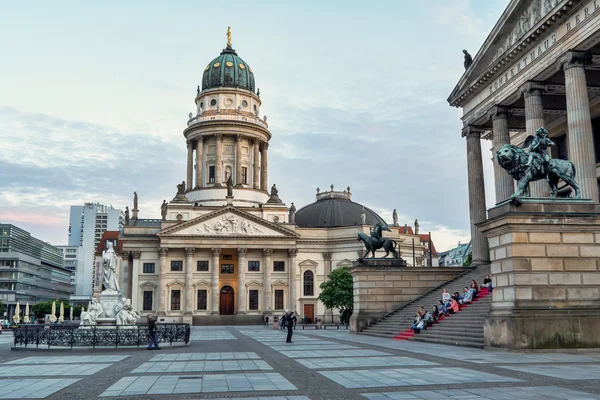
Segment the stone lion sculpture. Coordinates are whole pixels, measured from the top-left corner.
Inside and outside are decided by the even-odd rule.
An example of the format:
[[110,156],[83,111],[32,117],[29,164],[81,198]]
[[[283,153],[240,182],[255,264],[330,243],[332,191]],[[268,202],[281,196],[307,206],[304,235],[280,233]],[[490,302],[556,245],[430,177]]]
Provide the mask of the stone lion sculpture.
[[[540,154],[533,153],[533,161],[530,167],[527,165],[529,157],[529,153],[517,146],[509,144],[505,144],[496,153],[498,164],[514,179],[518,181],[517,187],[515,192],[510,198],[510,200],[520,205],[519,197],[530,197],[529,183],[547,178],[540,166],[544,164]],[[561,179],[574,189],[574,198],[581,198],[581,192],[580,187],[575,180],[576,171],[574,166],[569,160],[555,159],[550,159],[548,166],[548,180],[551,190],[551,198],[555,198],[559,189],[557,185]]]

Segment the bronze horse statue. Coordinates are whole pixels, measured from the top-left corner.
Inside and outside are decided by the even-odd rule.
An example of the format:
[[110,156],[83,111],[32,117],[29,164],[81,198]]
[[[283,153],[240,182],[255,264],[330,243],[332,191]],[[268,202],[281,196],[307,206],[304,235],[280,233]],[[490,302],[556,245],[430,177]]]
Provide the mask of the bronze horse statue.
[[395,258],[399,258],[399,254],[396,250],[397,242],[389,238],[385,238],[377,239],[367,235],[361,232],[362,233],[358,233],[357,242],[362,240],[367,250],[365,256],[366,258],[371,251],[373,259],[375,256],[375,251],[382,248],[386,251],[386,255],[383,258],[389,257],[388,256],[391,251]]

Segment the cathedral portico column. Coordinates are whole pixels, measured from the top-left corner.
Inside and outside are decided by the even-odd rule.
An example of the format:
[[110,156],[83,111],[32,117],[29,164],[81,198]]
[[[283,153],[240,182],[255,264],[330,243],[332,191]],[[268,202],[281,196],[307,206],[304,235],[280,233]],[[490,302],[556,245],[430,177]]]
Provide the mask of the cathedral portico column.
[[499,203],[509,198],[514,192],[513,178],[498,164],[496,157],[496,152],[505,144],[509,144],[510,140],[508,124],[508,110],[503,107],[495,107],[490,110],[493,126],[493,157],[496,203]]
[[168,248],[160,248],[159,251],[160,266],[159,277],[159,282],[157,292],[157,306],[155,307],[155,311],[162,315],[165,315],[166,307],[166,274],[168,266],[167,263]]
[[215,182],[214,187],[218,187],[222,186],[223,179],[222,174],[222,139],[223,135],[220,133],[215,134],[216,140],[216,145],[215,178]]
[[188,141],[187,144],[187,148],[188,152],[187,157],[187,187],[190,191],[193,187],[193,152],[194,148],[193,143],[192,141]]
[[236,186],[241,186],[242,184],[242,163],[241,159],[242,153],[242,135],[237,135],[235,136],[236,144],[236,157],[235,161],[236,173],[235,180]]
[[268,188],[267,189],[268,181],[267,183],[268,176],[267,172],[268,170],[268,156],[267,158],[269,144],[267,143],[269,142],[263,142],[261,148],[261,189],[267,192]]
[[186,265],[185,300],[185,313],[192,314],[194,309],[193,304],[193,289],[194,287],[192,283],[193,279],[193,257],[195,252],[195,248],[185,248],[186,260]]
[[127,292],[128,296],[131,300],[131,303],[134,310],[138,310],[138,284],[138,278],[140,270],[140,264],[141,252],[137,251],[135,252],[131,252],[132,260],[132,264],[129,269],[129,277],[130,275],[129,283],[127,286]]
[[472,253],[473,265],[489,264],[489,251],[487,239],[479,230],[476,226],[476,224],[486,219],[486,210],[484,180],[482,155],[481,148],[481,136],[482,130],[471,126],[468,126],[463,129],[462,135],[466,137],[467,151],[468,184],[469,198],[469,205],[471,229]]
[[246,257],[247,249],[243,248],[238,248],[238,278],[237,301],[237,306],[238,314],[246,314],[246,289],[245,284],[246,262]]
[[[541,127],[545,126],[542,99],[542,94],[546,87],[544,84],[536,82],[528,82],[520,88],[520,92],[524,96],[525,109],[526,131],[527,135],[535,136],[535,132]],[[549,197],[550,188],[545,180],[539,180],[534,182],[530,183],[531,197]]]
[[580,184],[582,198],[590,198],[597,204],[599,200],[596,171],[593,136],[585,70],[585,64],[591,62],[591,54],[576,52],[568,52],[560,60],[565,76],[566,103],[567,113],[569,159],[574,165],[577,172],[575,179]]
[[219,271],[220,267],[219,260],[220,260],[221,248],[212,248],[213,258],[211,268],[211,304],[210,308],[211,310],[211,314],[219,314],[218,302],[219,288]]
[[196,188],[202,187],[203,175],[203,137],[199,137],[196,142],[196,169],[197,167],[196,174]]
[[258,139],[253,139],[253,142],[252,140],[254,154],[253,155],[253,185],[254,189],[259,189],[260,187],[259,174],[259,143]]
[[289,280],[288,284],[289,290],[289,296],[290,298],[288,307],[291,311],[296,312],[297,308],[296,307],[297,298],[296,291],[296,258],[298,250],[295,248],[293,249],[288,249],[289,260],[288,265],[289,263]]
[[271,314],[271,272],[272,268],[271,261],[272,249],[264,249],[263,252],[264,276],[263,285],[264,289],[263,298],[264,301],[263,306],[263,314]]

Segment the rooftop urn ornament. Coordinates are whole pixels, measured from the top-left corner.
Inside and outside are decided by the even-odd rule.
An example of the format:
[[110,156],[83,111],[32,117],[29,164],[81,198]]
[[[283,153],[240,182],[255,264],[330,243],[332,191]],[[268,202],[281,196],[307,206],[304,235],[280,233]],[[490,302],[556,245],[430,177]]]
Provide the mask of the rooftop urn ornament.
[[399,226],[398,223],[398,216],[397,211],[395,208],[393,211],[393,226]]
[[161,216],[163,221],[167,220],[166,219],[167,213],[167,205],[166,200],[163,200],[163,202],[161,206]]
[[193,116],[194,115],[190,112],[188,115],[188,116],[190,120]]
[[364,207],[362,207],[360,218],[361,222],[361,225],[365,225],[366,223],[366,212]]
[[[546,180],[551,188],[550,197],[555,198],[559,190],[558,184],[561,179],[574,190],[573,198],[581,199],[581,188],[575,179],[576,173],[575,167],[571,161],[554,158],[550,159],[547,148],[555,144],[549,139],[547,129],[541,127],[536,132],[535,136],[527,136],[522,148],[511,144],[505,144],[496,153],[498,164],[514,179],[518,181],[516,190],[509,200],[518,206],[522,204],[521,197],[530,197],[529,183],[540,180]],[[524,150],[528,148],[528,153]]]
[[197,89],[197,94],[200,94],[200,87],[198,84]]
[[467,50],[463,50],[464,56],[464,67],[466,71],[471,65],[472,65],[473,61],[472,57],[468,52]]
[[232,47],[231,38],[231,29],[229,25],[226,33],[227,39],[227,47],[230,48]]
[[230,173],[226,182],[227,193],[227,197],[233,197],[233,183],[231,174]]
[[382,231],[392,231],[386,226],[382,226],[378,221],[374,226],[370,228],[370,236],[369,236],[362,232],[358,233],[357,240],[362,241],[366,249],[366,253],[364,257],[367,257],[369,253],[373,254],[371,258],[375,258],[375,251],[382,248],[386,253],[383,258],[387,258],[390,252],[392,252],[394,258],[400,258],[400,253],[396,250],[397,244],[395,240],[382,236]]
[[125,211],[125,225],[129,225],[130,219],[129,210],[128,206],[126,206]]
[[318,186],[316,190],[317,194],[321,193],[320,192],[320,188]]
[[419,234],[419,224],[418,219],[415,219],[414,225],[415,229],[414,230],[414,234],[417,235]]
[[258,87],[257,92],[257,96],[260,97],[260,90]]
[[293,202],[292,201],[289,211],[289,223],[291,224],[295,224],[295,220],[296,208]]

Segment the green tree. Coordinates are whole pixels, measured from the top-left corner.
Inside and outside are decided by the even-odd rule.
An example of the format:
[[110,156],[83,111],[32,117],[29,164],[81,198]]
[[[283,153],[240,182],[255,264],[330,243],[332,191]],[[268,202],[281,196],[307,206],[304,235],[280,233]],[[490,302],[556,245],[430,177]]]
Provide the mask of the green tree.
[[[44,318],[46,314],[51,314],[52,310],[52,305],[53,301],[44,302],[38,303],[32,306],[32,313],[38,318]],[[64,303],[65,319],[69,319],[70,308],[71,306],[66,302],[61,302]],[[60,307],[61,301],[56,301],[56,315],[58,318],[60,311]],[[81,312],[81,307],[74,307],[74,315],[75,317],[79,316],[77,311]]]
[[348,323],[353,309],[353,279],[347,267],[344,267],[333,270],[328,277],[328,281],[320,284],[321,292],[318,298],[328,309],[338,309],[340,312],[340,318],[342,323]]
[[469,253],[466,259],[463,263],[463,266],[470,266],[472,262],[472,253]]

